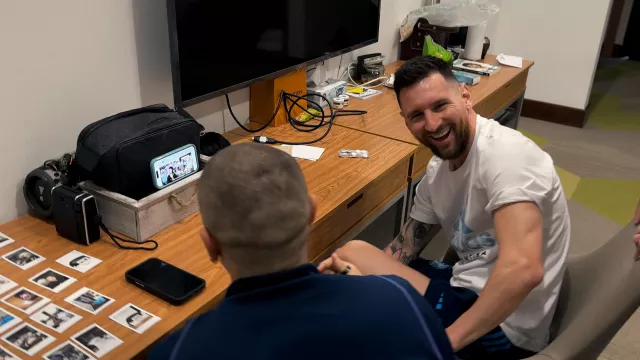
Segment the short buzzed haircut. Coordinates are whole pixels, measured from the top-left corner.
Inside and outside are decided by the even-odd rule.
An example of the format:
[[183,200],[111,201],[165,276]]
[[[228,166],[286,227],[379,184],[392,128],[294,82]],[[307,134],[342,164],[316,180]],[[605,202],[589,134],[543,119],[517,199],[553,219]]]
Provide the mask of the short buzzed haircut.
[[299,257],[302,251],[306,258],[306,242],[311,208],[307,188],[302,172],[294,158],[285,152],[267,145],[252,143],[242,143],[223,149],[213,156],[205,167],[198,184],[198,199],[203,223],[206,228],[217,241],[222,250],[224,256],[229,255],[236,264],[269,270],[270,264],[278,262],[285,263],[293,257]]
[[431,56],[418,56],[407,61],[395,72],[394,89],[399,101],[399,95],[402,90],[413,85],[434,74],[437,73],[443,76],[448,81],[456,82],[457,81],[450,65],[441,59]]

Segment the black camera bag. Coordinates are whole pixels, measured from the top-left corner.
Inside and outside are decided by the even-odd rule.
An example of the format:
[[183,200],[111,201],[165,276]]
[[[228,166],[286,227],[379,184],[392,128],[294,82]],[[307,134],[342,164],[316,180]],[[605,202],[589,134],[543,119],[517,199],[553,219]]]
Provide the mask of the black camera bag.
[[82,178],[91,180],[98,185],[110,190],[138,200],[154,192],[150,163],[152,159],[188,144],[193,144],[200,154],[200,132],[203,127],[192,118],[185,117],[163,104],[157,104],[120,113],[95,122],[85,127],[78,136],[76,154],[76,165],[79,169]]

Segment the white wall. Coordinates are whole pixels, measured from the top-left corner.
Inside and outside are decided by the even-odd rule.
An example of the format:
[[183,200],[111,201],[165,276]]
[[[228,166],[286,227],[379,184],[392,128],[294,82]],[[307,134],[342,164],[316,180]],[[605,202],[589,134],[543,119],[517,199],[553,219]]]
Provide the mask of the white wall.
[[488,36],[491,40],[491,53],[503,53],[521,56],[536,62],[531,70],[527,85],[526,98],[585,110],[587,104],[608,16],[611,0],[565,0],[561,1],[549,0],[528,1],[524,0],[492,0],[502,8],[493,23],[489,27]]
[[[21,191],[23,179],[30,170],[40,165],[46,160],[74,150],[77,135],[82,128],[93,121],[123,110],[159,102],[173,106],[172,98],[165,1],[159,0],[96,0],[88,2],[84,0],[67,0],[63,1],[13,1],[4,3],[0,12],[0,42],[2,49],[0,60],[0,104],[2,109],[0,139],[0,151],[3,155],[3,169],[0,184],[0,223],[27,212]],[[389,56],[388,61],[397,60],[398,25],[407,13],[421,5],[422,0],[383,0],[379,42],[357,52],[361,54],[376,51]],[[235,127],[229,115],[222,97],[186,109],[208,129],[223,132]],[[230,95],[234,111],[240,119],[248,119],[249,89],[243,89]],[[325,62],[325,66],[314,74],[316,81],[337,72],[339,57]],[[347,54],[343,57],[342,68],[353,58],[353,54]]]

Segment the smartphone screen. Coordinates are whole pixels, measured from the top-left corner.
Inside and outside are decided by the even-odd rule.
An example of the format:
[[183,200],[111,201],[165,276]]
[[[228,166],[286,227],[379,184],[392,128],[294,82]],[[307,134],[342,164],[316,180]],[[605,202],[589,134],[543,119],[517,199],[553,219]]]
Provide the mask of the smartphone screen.
[[159,189],[194,173],[198,171],[198,158],[195,146],[193,145],[188,145],[184,147],[158,157],[152,160],[152,172],[154,179],[154,186]]
[[156,258],[151,258],[131,269],[127,271],[126,275],[128,279],[133,281],[139,286],[148,291],[163,297],[166,300],[184,300],[204,287],[205,281],[198,277],[168,263]]

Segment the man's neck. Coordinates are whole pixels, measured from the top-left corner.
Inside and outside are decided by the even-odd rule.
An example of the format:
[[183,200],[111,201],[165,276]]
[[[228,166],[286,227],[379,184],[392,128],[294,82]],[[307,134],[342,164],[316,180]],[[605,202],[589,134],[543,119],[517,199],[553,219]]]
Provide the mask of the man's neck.
[[451,171],[454,171],[458,169],[463,165],[467,158],[472,148],[476,133],[477,125],[477,115],[473,109],[470,109],[468,120],[469,124],[469,136],[467,140],[467,145],[464,153],[457,158],[450,160],[449,166]]
[[235,281],[242,278],[246,278],[271,274],[292,269],[308,263],[306,256],[290,261],[282,262],[274,266],[262,267],[258,268],[254,266],[249,267],[245,266],[239,266],[232,262],[223,260],[222,263],[229,274],[232,281]]

